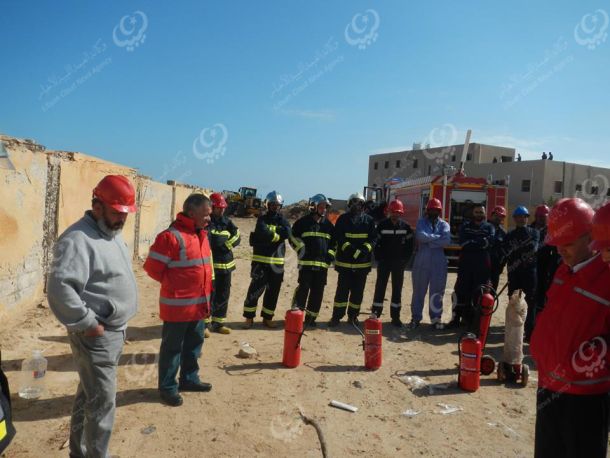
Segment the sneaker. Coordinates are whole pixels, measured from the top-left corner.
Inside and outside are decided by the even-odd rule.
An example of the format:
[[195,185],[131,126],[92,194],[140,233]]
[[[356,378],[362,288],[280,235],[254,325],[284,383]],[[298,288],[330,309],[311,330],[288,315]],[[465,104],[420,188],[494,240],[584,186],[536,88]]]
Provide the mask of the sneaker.
[[327,326],[330,328],[334,328],[340,325],[340,320],[336,318],[332,318],[328,323]]
[[272,329],[278,328],[277,327],[277,323],[272,321],[272,319],[263,319],[263,323],[265,327]]
[[226,326],[221,324],[222,325],[216,325],[212,327],[212,331],[217,333],[227,335],[231,333],[231,329]]
[[179,393],[175,393],[167,391],[161,391],[159,392],[162,403],[169,406],[176,407],[183,405],[183,399]]
[[417,329],[419,327],[420,323],[419,321],[413,320],[409,323],[408,328],[411,330]]
[[197,382],[181,382],[179,385],[179,390],[189,392],[208,392],[212,390],[212,385],[204,382],[199,381]]
[[250,329],[252,328],[254,323],[254,319],[252,318],[246,318],[242,326],[242,329]]

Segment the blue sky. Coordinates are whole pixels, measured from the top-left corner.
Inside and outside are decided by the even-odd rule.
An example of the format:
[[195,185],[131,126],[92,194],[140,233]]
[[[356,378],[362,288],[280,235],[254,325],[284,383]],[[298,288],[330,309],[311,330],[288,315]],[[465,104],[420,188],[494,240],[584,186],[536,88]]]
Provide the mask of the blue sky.
[[557,160],[610,165],[610,40],[603,40],[608,31],[609,1],[547,1],[543,2],[435,1],[304,1],[60,2],[4,0],[0,17],[0,133],[34,139],[50,148],[84,152],[140,169],[141,173],[161,180],[174,179],[220,189],[236,189],[242,185],[256,185],[263,193],[276,188],[291,202],[321,192],[340,199],[362,188],[367,178],[368,154],[410,147],[413,142],[461,143],[468,128],[473,129],[472,141],[516,147],[525,159],[538,157],[541,151],[553,151]]

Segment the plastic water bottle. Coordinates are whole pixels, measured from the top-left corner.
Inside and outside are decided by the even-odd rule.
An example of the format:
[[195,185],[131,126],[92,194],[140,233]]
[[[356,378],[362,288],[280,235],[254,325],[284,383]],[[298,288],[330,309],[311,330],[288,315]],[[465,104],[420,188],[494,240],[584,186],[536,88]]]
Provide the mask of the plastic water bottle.
[[34,350],[31,358],[26,359],[22,362],[21,379],[19,390],[19,397],[26,399],[36,399],[40,397],[44,390],[44,376],[46,375],[48,360],[42,356],[42,352],[38,350]]

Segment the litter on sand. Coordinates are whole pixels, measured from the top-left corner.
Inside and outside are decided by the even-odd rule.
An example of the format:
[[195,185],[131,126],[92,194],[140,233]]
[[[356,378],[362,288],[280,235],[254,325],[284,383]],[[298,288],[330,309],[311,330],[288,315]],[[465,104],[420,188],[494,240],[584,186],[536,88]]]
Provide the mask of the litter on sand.
[[432,384],[428,385],[428,390],[430,395],[433,395],[437,391],[447,390],[451,385],[451,383],[440,383],[436,384]]
[[358,408],[354,406],[344,403],[335,400],[331,400],[330,405],[337,408],[352,412],[357,412]]
[[410,390],[420,389],[428,385],[428,381],[418,376],[410,376],[404,375],[406,376],[399,376],[399,380],[408,386]]
[[420,414],[420,411],[416,411],[412,409],[407,409],[401,414],[404,416],[410,418],[412,418]]
[[242,342],[240,346],[239,352],[237,356],[241,358],[251,358],[256,357],[257,353],[256,349],[246,342]]
[[463,411],[463,408],[458,406],[451,405],[442,403],[437,403],[437,407],[441,407],[441,410],[435,412],[444,415],[452,414],[459,411]]

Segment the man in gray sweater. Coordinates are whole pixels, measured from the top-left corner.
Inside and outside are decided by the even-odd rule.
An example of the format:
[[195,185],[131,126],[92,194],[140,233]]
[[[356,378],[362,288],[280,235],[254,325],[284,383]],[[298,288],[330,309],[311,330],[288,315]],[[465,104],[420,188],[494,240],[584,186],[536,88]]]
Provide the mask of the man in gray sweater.
[[110,175],[102,179],[93,192],[92,209],[62,234],[55,245],[54,256],[48,279],[48,299],[50,307],[57,318],[67,329],[73,355],[80,379],[73,408],[70,433],[70,457],[106,457],[115,415],[117,365],[122,352],[128,320],[136,314],[138,299],[135,277],[132,270],[131,257],[126,244],[120,234],[129,213],[136,211],[134,188],[126,177]]

